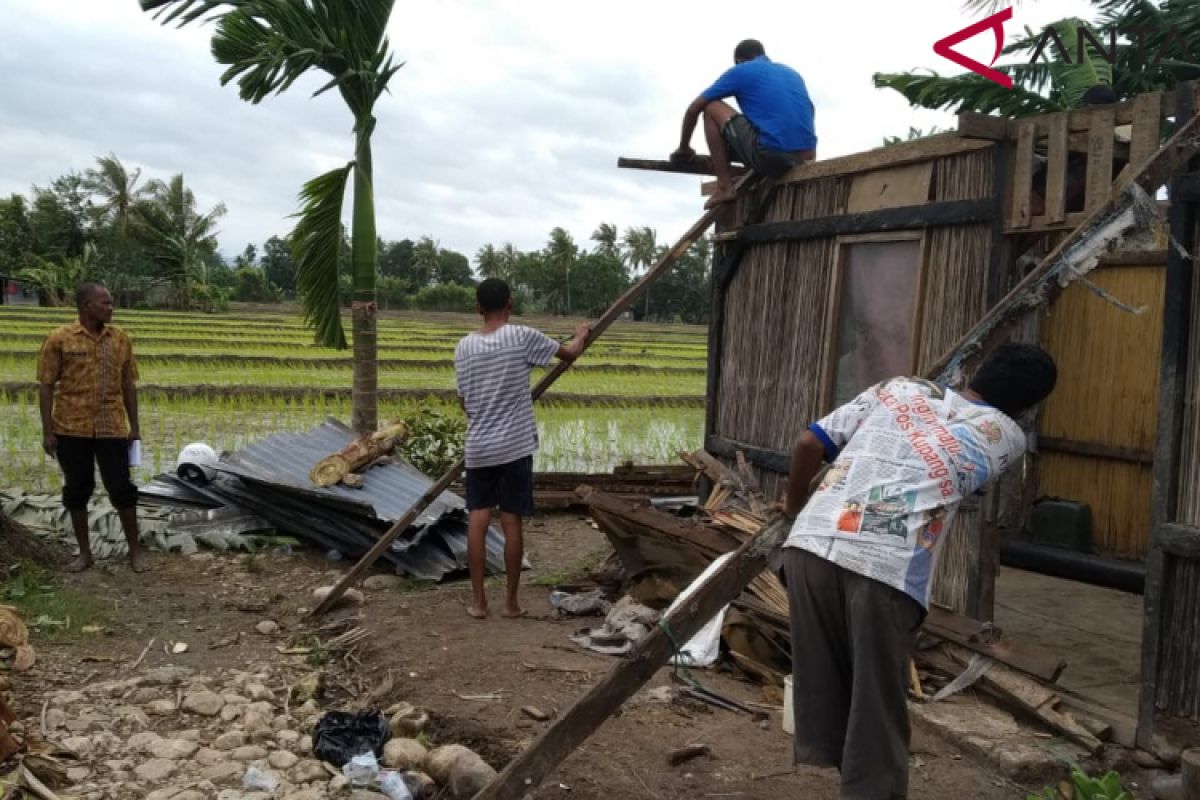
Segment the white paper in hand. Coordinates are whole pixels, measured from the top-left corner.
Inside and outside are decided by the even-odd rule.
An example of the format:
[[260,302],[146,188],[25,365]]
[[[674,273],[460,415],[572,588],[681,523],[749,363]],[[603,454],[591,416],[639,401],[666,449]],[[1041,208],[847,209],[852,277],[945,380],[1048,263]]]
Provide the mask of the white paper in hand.
[[129,444],[129,465],[132,467],[140,466],[141,462],[141,440],[132,440]]

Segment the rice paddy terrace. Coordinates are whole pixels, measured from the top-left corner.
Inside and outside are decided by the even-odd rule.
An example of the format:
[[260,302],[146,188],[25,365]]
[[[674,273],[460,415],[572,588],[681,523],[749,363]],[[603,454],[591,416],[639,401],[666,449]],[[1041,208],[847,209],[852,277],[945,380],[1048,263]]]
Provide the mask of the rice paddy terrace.
[[[220,452],[276,432],[307,429],[329,415],[349,422],[351,365],[349,352],[317,347],[297,314],[273,313],[199,314],[119,310],[114,322],[132,335],[141,378],[139,388],[143,459],[136,478],[143,480],[171,467],[182,445],[205,440]],[[616,323],[546,395],[536,410],[542,443],[534,468],[549,471],[606,470],[627,459],[640,463],[674,463],[677,451],[701,444],[707,351],[705,327],[630,323]],[[0,487],[56,491],[60,483],[57,466],[43,454],[36,388],[36,356],[43,338],[55,326],[74,320],[73,309],[0,308]],[[419,401],[441,404],[449,413],[459,413],[454,392],[453,352],[458,339],[479,324],[477,316],[412,312],[379,318],[380,420],[395,418]],[[514,318],[563,340],[570,336],[573,319]]]

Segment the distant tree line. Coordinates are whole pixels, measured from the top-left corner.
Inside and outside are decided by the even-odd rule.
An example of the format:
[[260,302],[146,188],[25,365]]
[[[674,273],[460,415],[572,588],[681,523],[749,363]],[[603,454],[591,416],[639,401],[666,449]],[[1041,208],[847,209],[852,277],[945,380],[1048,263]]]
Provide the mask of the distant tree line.
[[[230,301],[272,303],[297,298],[297,265],[289,237],[272,236],[260,245],[249,245],[230,262],[220,253],[217,227],[226,210],[222,203],[202,210],[181,173],[167,180],[141,181],[141,173],[112,156],[98,158],[93,169],[65,174],[45,187],[33,186],[30,196],[16,194],[0,199],[0,272],[39,285],[44,304],[69,304],[71,291],[83,280],[102,280],[120,304],[208,310],[224,309]],[[592,233],[590,247],[579,245],[564,228],[554,227],[542,249],[521,251],[510,243],[480,247],[472,263],[466,255],[443,247],[432,236],[394,241],[379,238],[377,295],[381,308],[468,311],[474,309],[474,286],[480,278],[501,277],[512,285],[518,311],[581,316],[599,315],[667,251],[650,227],[630,227],[622,234],[615,225],[603,223]],[[711,243],[706,238],[693,247],[668,274],[661,278],[634,311],[636,317],[670,321],[706,322],[710,303]],[[347,305],[351,294],[350,241],[345,230],[338,256],[340,292]]]

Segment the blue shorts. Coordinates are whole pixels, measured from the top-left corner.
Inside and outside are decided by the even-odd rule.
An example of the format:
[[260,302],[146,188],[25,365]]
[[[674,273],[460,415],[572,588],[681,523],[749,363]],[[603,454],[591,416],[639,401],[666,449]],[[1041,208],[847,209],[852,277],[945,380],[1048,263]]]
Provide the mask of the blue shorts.
[[533,512],[533,486],[532,455],[505,464],[466,469],[465,484],[467,507],[469,511],[497,508],[503,513],[510,513],[525,517],[531,516]]

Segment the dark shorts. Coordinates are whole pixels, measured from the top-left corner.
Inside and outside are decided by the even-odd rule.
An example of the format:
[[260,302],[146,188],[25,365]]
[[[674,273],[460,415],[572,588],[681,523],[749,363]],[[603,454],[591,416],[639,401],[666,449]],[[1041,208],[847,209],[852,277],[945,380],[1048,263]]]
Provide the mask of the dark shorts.
[[800,152],[783,152],[766,148],[761,144],[759,130],[742,114],[737,114],[729,119],[722,128],[721,135],[730,149],[731,159],[742,163],[761,175],[776,177],[783,174],[793,167],[812,158]]
[[532,455],[501,465],[478,468],[467,468],[465,477],[466,503],[469,511],[497,508],[502,512],[527,517],[533,514],[533,486]]
[[98,465],[102,481],[114,508],[121,510],[136,507],[139,492],[130,478],[129,441],[125,439],[104,439],[58,436],[57,458],[64,476],[62,499],[64,507],[69,511],[85,510],[95,488],[95,473]]
[[842,800],[884,800],[907,796],[910,734],[907,700],[909,662],[925,610],[908,595],[880,582],[856,574],[804,550],[784,547],[783,560],[787,576],[792,642],[803,646],[793,646],[793,674],[794,750],[796,763],[839,768]]

